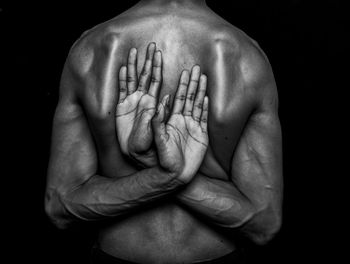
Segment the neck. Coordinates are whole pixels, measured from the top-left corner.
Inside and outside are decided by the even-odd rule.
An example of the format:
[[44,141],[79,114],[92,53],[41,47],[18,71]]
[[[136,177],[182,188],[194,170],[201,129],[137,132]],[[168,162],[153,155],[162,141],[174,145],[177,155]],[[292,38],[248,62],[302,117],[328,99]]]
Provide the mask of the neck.
[[141,0],[140,3],[158,5],[170,5],[174,4],[189,5],[193,5],[202,6],[206,5],[206,1],[204,0]]

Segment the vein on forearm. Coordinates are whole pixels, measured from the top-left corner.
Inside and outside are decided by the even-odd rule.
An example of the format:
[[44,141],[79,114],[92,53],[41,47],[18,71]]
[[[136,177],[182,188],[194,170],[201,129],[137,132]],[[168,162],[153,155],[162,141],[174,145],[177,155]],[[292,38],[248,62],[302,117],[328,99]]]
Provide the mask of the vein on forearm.
[[178,193],[177,197],[180,201],[194,210],[208,217],[220,225],[225,226],[230,226],[232,227],[240,225],[248,218],[252,216],[252,208],[248,200],[243,197],[233,184],[218,179],[214,179],[198,174],[196,177],[184,191]]
[[177,185],[175,178],[157,169],[152,168],[137,172],[129,176],[118,178],[108,178],[96,175],[91,178],[86,182],[78,187],[61,196],[62,202],[66,210],[78,218],[85,220],[97,220],[101,218],[118,216],[124,214],[141,205],[155,200],[167,194],[176,189]]

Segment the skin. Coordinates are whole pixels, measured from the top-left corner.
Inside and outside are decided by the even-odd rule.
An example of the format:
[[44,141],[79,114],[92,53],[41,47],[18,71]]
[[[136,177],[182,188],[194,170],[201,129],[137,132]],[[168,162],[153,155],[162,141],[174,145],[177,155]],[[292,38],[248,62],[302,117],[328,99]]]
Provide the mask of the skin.
[[[72,47],[63,71],[59,101],[55,115],[45,201],[46,212],[58,227],[65,228],[81,221],[100,221],[98,244],[101,249],[114,256],[136,262],[149,263],[180,263],[214,259],[235,250],[237,236],[244,235],[259,244],[267,243],[279,229],[281,224],[282,185],[281,132],[278,117],[278,102],[277,91],[272,71],[267,59],[256,42],[212,12],[203,1],[143,1],[121,15],[86,32]],[[186,94],[194,87],[179,88],[179,83],[188,77],[203,81],[196,87],[191,116],[185,103],[182,110],[174,114],[177,93]],[[193,107],[205,85],[207,99],[202,99],[201,118],[208,103],[208,116],[205,129],[197,123],[199,115]],[[179,135],[197,135],[202,143],[206,143],[203,133],[208,135],[207,144],[180,144]],[[135,109],[134,116],[124,121],[117,119],[129,110]],[[142,69],[151,67],[147,74],[141,75]],[[121,130],[118,122],[130,125]],[[186,134],[186,126],[192,129]]]
[[[119,141],[124,154],[129,155],[129,148],[137,150],[137,156],[133,157],[142,164],[144,155],[150,167],[159,166],[172,173],[178,175],[177,179],[185,184],[192,180],[202,162],[208,146],[207,120],[208,116],[208,97],[205,96],[207,84],[206,76],[200,74],[200,67],[197,65],[192,68],[191,75],[186,69],[181,73],[171,115],[166,117],[169,107],[170,95],[165,95],[159,105],[157,99],[162,80],[162,56],[160,51],[155,52],[156,44],[152,43],[148,45],[144,66],[138,80],[136,73],[136,49],[130,49],[127,65],[120,68],[119,75],[119,98],[116,110],[116,129]],[[156,150],[152,149],[153,133]]]
[[[141,75],[140,80],[138,80],[136,67],[137,61],[137,49],[134,48],[130,50],[128,60],[128,66],[121,67],[119,74],[119,86],[120,94],[118,103],[116,109],[116,127],[121,129],[117,129],[118,139],[121,145],[121,149],[124,154],[129,155],[149,167],[156,164],[156,159],[154,151],[151,152],[152,134],[152,130],[150,122],[156,111],[157,100],[161,79],[161,52],[157,51],[155,55],[155,44],[149,46],[146,60]],[[148,91],[145,89],[151,84]],[[151,81],[151,71],[152,73],[152,84]],[[152,65],[154,55],[154,65]],[[139,153],[143,155],[136,155]]]

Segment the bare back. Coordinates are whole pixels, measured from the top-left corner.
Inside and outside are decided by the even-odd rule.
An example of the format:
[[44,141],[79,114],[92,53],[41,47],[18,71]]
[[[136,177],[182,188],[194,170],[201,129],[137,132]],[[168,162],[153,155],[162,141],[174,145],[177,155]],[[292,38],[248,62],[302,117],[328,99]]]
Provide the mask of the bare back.
[[[154,41],[163,55],[163,83],[159,99],[168,94],[174,95],[181,71],[199,63],[202,70],[208,77],[208,87],[207,92],[210,99],[209,122],[209,147],[199,172],[209,177],[226,180],[230,180],[231,161],[247,121],[262,99],[254,82],[258,78],[260,66],[266,64],[265,58],[255,43],[242,32],[227,23],[209,10],[198,12],[191,10],[177,9],[160,12],[142,12],[136,7],[109,21],[96,27],[85,33],[72,49],[71,56],[76,73],[84,87],[76,90],[81,104],[84,110],[96,149],[99,172],[108,177],[121,177],[132,174],[137,168],[121,154],[115,131],[115,121],[114,116],[118,93],[117,79],[119,67],[126,64],[127,54],[130,48],[134,47],[139,50],[138,73],[141,72],[147,44]],[[116,222],[110,221],[102,227],[99,236],[99,244],[104,251],[112,255],[137,262],[154,259],[162,261],[173,260],[190,261],[194,259],[207,259],[221,256],[235,249],[234,237],[229,237],[191,212],[174,200],[166,199],[161,202],[138,211]],[[103,77],[101,73],[107,66],[110,70]],[[107,82],[116,82],[112,86]]]

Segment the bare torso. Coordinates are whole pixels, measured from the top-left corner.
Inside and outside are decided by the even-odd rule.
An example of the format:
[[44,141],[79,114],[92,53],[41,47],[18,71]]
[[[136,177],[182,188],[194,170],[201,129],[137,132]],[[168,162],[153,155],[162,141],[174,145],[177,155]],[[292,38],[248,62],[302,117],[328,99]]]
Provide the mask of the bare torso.
[[[109,177],[120,177],[132,174],[138,169],[120,153],[115,132],[115,121],[114,116],[118,91],[117,84],[112,91],[105,82],[112,75],[116,75],[112,79],[116,80],[119,68],[126,64],[127,54],[130,48],[134,47],[139,50],[138,72],[141,72],[147,44],[155,41],[157,48],[162,51],[164,64],[163,69],[163,83],[159,98],[169,93],[173,96],[176,90],[180,74],[183,69],[190,69],[194,64],[199,64],[202,70],[208,77],[208,85],[207,92],[210,100],[209,121],[209,147],[199,172],[209,177],[229,180],[231,160],[245,124],[254,107],[254,102],[251,98],[245,84],[249,82],[250,74],[249,56],[260,56],[259,50],[251,39],[207,9],[198,11],[175,8],[154,12],[140,12],[137,7],[111,20],[98,26],[83,35],[76,45],[74,59],[84,66],[77,70],[89,85],[80,91],[81,103],[88,119],[90,129],[95,141],[100,173]],[[234,239],[195,215],[175,200],[166,199],[115,221],[109,221],[101,227],[98,242],[102,250],[114,256],[137,262],[147,262],[188,261],[215,258],[235,250],[235,243]],[[107,76],[99,76],[100,72],[110,64],[114,64]]]

